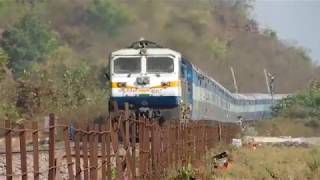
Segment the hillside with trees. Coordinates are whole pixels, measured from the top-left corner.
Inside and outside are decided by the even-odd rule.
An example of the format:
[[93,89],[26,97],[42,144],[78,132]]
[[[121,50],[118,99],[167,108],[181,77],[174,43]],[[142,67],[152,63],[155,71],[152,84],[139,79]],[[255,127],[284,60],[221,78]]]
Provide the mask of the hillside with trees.
[[286,93],[298,91],[308,87],[311,80],[320,75],[319,71],[303,48],[294,46],[278,39],[276,32],[269,29],[260,29],[258,24],[250,15],[252,8],[251,0],[115,0],[57,0],[53,1],[45,0],[0,0],[0,31],[1,35],[0,46],[0,117],[7,113],[13,118],[37,118],[49,112],[55,112],[59,117],[80,118],[88,118],[106,113],[107,96],[108,88],[104,73],[108,65],[107,60],[108,54],[114,50],[125,47],[142,37],[149,40],[155,41],[162,45],[181,52],[188,59],[228,88],[233,91],[232,78],[229,67],[234,67],[241,93],[266,92],[263,69],[267,69],[276,76],[276,93]]

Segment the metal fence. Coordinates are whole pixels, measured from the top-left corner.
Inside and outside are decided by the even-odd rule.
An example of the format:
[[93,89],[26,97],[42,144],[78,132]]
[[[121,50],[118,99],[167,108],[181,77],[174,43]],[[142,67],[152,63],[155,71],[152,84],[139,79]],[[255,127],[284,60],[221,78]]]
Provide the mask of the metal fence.
[[[103,179],[163,179],[168,168],[174,168],[182,166],[189,162],[200,158],[209,149],[221,142],[229,144],[231,140],[240,130],[238,125],[222,123],[210,124],[202,122],[191,122],[183,124],[179,123],[172,123],[161,126],[156,122],[143,117],[137,118],[130,118],[128,112],[124,112],[113,117],[108,117],[104,123],[97,125],[93,123],[74,123],[72,127],[66,123],[59,124],[55,119],[54,115],[50,113],[49,124],[49,128],[39,128],[37,122],[26,122],[14,128],[9,120],[5,120],[5,127],[1,127],[5,132],[5,164],[6,172],[0,175],[9,179],[47,179],[51,180],[56,179],[62,179],[61,168],[67,171],[62,178],[69,179],[86,180]],[[49,130],[48,134],[47,145],[42,145],[39,142],[39,133],[46,130]],[[19,146],[19,151],[13,151],[12,146],[12,137],[18,132]],[[42,151],[46,157],[45,165],[39,161],[39,155]],[[19,168],[13,163],[14,156],[19,156],[20,159]],[[56,140],[56,132],[60,132],[62,137],[61,141]]]

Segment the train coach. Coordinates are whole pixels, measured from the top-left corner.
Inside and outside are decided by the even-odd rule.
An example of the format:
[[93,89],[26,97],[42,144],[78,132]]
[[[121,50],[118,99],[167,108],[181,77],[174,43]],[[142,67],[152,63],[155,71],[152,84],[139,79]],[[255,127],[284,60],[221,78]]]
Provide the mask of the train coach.
[[147,116],[164,120],[201,120],[229,122],[236,122],[240,119],[245,121],[262,119],[271,117],[272,113],[271,106],[287,95],[275,94],[272,96],[268,94],[238,94],[232,93],[212,78],[207,75],[176,51],[162,47],[153,42],[143,40],[133,43],[129,47],[112,52],[109,59],[111,90],[110,101],[116,102],[119,108],[123,109],[126,102],[130,104],[130,109],[139,113],[143,113]]

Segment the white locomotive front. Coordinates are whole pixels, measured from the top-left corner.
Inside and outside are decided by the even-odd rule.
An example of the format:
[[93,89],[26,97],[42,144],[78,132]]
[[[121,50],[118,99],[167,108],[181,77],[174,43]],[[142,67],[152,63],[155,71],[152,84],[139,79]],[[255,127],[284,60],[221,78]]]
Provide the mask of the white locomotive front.
[[181,55],[178,53],[172,50],[159,47],[147,41],[140,41],[127,48],[113,52],[110,57],[111,91],[111,101],[115,101],[120,109],[124,109],[124,103],[126,102],[130,103],[130,107],[138,110],[151,112],[154,111],[160,112],[169,118],[175,118],[176,110],[179,105],[181,97],[181,85],[179,79],[179,66]]

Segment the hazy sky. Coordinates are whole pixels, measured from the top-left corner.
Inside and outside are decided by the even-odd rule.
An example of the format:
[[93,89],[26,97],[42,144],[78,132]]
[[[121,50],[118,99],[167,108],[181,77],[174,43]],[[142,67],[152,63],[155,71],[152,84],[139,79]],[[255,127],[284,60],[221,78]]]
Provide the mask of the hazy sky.
[[310,50],[310,54],[314,61],[320,62],[320,0],[256,0],[254,13],[252,14],[259,23],[261,27],[267,27],[272,29],[276,31],[279,38],[299,45],[304,47],[309,50]]

